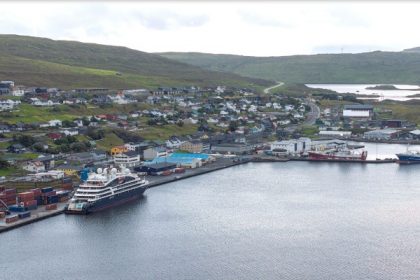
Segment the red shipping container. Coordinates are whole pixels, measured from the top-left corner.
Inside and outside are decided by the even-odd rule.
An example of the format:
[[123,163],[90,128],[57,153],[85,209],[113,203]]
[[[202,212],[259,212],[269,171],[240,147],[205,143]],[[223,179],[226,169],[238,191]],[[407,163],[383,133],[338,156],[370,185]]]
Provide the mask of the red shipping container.
[[47,210],[56,210],[57,208],[57,204],[48,204],[50,205],[46,205],[45,208]]
[[10,223],[15,222],[19,220],[19,216],[15,215],[16,216],[10,216],[5,218],[5,222],[8,223]]
[[16,194],[16,189],[5,189],[4,192],[6,194]]
[[40,196],[42,194],[41,189],[37,188],[29,190],[32,192],[33,192],[35,197],[38,196]]
[[34,193],[32,192],[22,192],[17,195],[20,202],[27,201],[35,200],[34,199]]
[[32,201],[27,201],[23,202],[23,206],[25,207],[32,206],[36,206],[37,204],[37,200],[30,200]]
[[16,195],[15,194],[11,194],[7,195],[6,194],[2,194],[1,196],[0,194],[0,199],[5,200],[12,199],[16,199]]

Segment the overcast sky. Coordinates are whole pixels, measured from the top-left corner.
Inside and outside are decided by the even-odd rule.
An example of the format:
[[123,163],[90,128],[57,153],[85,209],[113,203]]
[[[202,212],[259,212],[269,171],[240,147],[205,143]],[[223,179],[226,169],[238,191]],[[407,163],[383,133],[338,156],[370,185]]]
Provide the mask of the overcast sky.
[[380,50],[398,51],[407,48],[420,46],[420,38],[418,34],[420,3],[410,2],[349,2],[339,3],[330,1],[326,2],[230,2],[160,2],[66,2],[62,3],[46,2],[1,2],[0,34],[17,34],[124,46],[148,52],[179,51],[186,51],[264,56],[274,56],[298,54],[356,52]]

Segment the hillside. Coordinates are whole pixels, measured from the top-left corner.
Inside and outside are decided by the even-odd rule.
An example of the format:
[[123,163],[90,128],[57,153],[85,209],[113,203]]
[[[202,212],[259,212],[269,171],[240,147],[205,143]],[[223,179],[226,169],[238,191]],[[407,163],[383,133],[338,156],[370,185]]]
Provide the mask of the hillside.
[[57,41],[43,38],[12,35],[0,35],[0,79],[16,80],[18,84],[46,86],[53,86],[65,88],[84,87],[107,87],[115,89],[125,87],[153,87],[161,85],[167,86],[176,85],[217,85],[224,84],[234,86],[261,88],[273,83],[265,80],[241,77],[235,74],[228,74],[206,70],[162,57],[158,55],[143,52],[123,47],[110,46],[70,41]]
[[375,52],[356,54],[328,54],[287,56],[279,57],[252,57],[232,55],[207,54],[203,53],[161,53],[160,55],[167,58],[197,66],[210,70],[235,73],[241,75],[256,78],[261,78],[279,81],[297,83],[378,83],[382,84],[399,83],[420,84],[420,53],[415,51],[417,48],[400,52]]

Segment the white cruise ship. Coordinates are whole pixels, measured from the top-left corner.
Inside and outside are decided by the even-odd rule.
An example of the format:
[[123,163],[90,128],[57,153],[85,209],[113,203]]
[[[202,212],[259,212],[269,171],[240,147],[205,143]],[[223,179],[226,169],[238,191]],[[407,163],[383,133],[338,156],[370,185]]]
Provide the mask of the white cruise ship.
[[138,198],[141,197],[148,186],[148,181],[144,178],[138,176],[137,174],[131,173],[129,169],[122,167],[121,170],[104,168],[105,169],[98,168],[96,173],[92,172],[88,174],[87,180],[78,187],[74,195],[67,206],[66,205],[65,213],[70,214],[86,214],[99,211],[114,206],[119,205]]

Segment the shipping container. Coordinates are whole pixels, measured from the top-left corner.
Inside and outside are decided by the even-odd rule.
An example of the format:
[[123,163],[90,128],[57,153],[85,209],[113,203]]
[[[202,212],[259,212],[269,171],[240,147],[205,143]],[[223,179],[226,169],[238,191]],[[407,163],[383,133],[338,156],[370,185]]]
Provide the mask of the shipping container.
[[56,210],[57,208],[57,204],[48,204],[50,205],[46,205],[45,208],[47,210]]
[[29,218],[31,216],[31,212],[27,211],[25,212],[19,213],[18,216],[20,219]]
[[185,172],[185,168],[176,168],[175,171],[175,173],[184,173]]
[[5,221],[7,223],[11,223],[15,222],[19,220],[19,216],[17,215],[8,215],[10,216],[6,216]]
[[55,195],[53,196],[48,196],[47,199],[47,204],[51,204],[60,202],[59,201],[59,197]]
[[46,197],[47,196],[51,196],[56,195],[56,191],[49,191],[51,192],[42,193],[42,196]]
[[59,202],[65,202],[69,200],[71,198],[67,196],[68,197],[61,197],[59,200]]
[[9,189],[5,189],[3,192],[3,193],[8,194],[16,194],[16,190],[14,187],[13,189],[11,188]]
[[32,192],[33,192],[35,197],[40,196],[42,194],[41,189],[37,188],[29,190]]
[[38,205],[33,205],[31,206],[27,206],[27,209],[30,210],[36,210],[38,207]]
[[10,205],[12,206],[8,206],[9,210],[9,211],[16,212],[24,212],[28,210],[27,208],[22,206],[16,205]]
[[20,202],[30,201],[34,200],[34,193],[32,192],[22,192],[17,195],[19,203]]
[[29,200],[31,201],[26,201],[21,203],[20,205],[24,205],[22,206],[27,207],[39,204],[37,202],[37,200]]
[[44,193],[48,193],[53,191],[53,187],[45,187],[41,189],[41,192]]
[[0,194],[0,199],[5,200],[13,199],[16,200],[16,194],[2,194],[1,196]]

